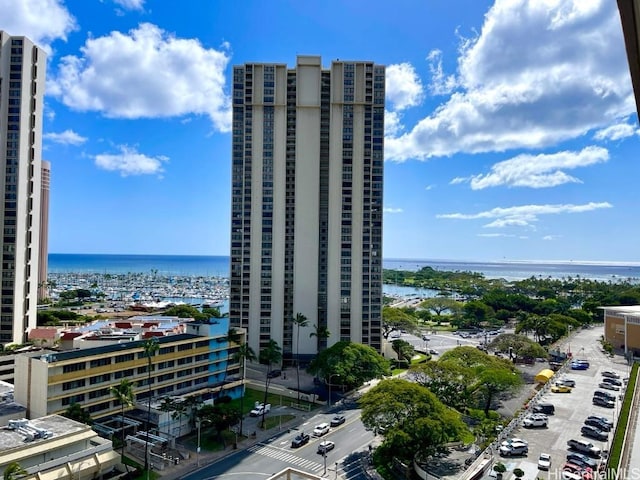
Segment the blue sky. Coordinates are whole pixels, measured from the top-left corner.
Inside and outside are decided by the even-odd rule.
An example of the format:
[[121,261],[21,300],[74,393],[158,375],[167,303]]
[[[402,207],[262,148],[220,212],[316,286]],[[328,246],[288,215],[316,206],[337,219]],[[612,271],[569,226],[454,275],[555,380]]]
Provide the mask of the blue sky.
[[386,108],[384,258],[476,260],[552,260],[640,262],[638,124],[616,3],[610,0],[440,0],[248,1],[238,2],[141,0],[0,0],[0,28],[14,35],[26,35],[48,51],[43,158],[52,162],[49,252],[56,253],[103,253],[228,255],[230,204],[230,76],[233,65],[249,62],[280,62],[294,66],[297,54],[320,54],[326,67],[334,59],[370,60],[387,65],[387,104]]

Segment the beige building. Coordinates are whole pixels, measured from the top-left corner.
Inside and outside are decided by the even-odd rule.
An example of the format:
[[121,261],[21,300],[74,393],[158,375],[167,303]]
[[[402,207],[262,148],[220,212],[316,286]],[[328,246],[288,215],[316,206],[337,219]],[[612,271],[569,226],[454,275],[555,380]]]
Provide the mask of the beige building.
[[[357,342],[381,350],[384,102],[385,98],[385,67],[372,62],[335,60],[327,70],[318,56],[298,56],[296,66],[289,69],[286,64],[250,63],[233,67],[233,115],[230,315],[231,325],[248,329],[248,344],[258,353],[272,338],[282,347],[285,360],[297,355],[309,359],[321,349],[343,340]],[[299,312],[308,318],[308,326],[297,332],[291,319]],[[310,336],[315,330],[314,325],[329,332],[329,336]]]
[[0,240],[2,258],[1,267],[2,284],[0,291],[0,344],[25,343],[27,329],[36,327],[39,265],[41,166],[43,99],[45,85],[46,53],[24,36],[12,36],[0,30],[0,191],[3,201],[0,211],[3,233]]
[[99,479],[120,463],[120,455],[113,450],[111,441],[100,437],[87,425],[57,415],[53,415],[33,420],[10,420],[7,425],[0,429],[0,473],[10,464],[16,461],[28,474],[18,477],[23,480],[75,480],[80,478]]
[[616,348],[620,348],[624,349],[625,354],[631,352],[636,355],[640,355],[640,305],[634,306],[615,306],[601,307],[604,312],[604,338]]

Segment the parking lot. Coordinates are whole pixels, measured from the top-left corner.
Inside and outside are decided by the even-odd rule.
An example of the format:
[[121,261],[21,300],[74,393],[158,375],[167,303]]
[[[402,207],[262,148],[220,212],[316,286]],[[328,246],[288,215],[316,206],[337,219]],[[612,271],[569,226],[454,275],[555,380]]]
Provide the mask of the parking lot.
[[[619,357],[611,358],[600,350],[599,338],[602,334],[602,326],[576,332],[564,348],[572,353],[574,358],[587,360],[591,366],[586,370],[571,370],[567,364],[549,383],[553,383],[558,379],[574,379],[576,384],[570,393],[552,393],[548,387],[539,402],[552,403],[555,407],[555,414],[549,416],[548,428],[534,428],[528,429],[521,426],[512,430],[508,436],[526,440],[529,445],[527,456],[518,457],[501,457],[494,451],[494,459],[505,464],[508,472],[518,467],[525,472],[524,478],[562,479],[561,471],[568,452],[567,443],[570,439],[587,440],[605,452],[609,450],[609,445],[613,438],[613,430],[606,441],[600,441],[582,436],[580,431],[585,419],[590,415],[605,416],[616,423],[624,387],[618,392],[609,392],[616,396],[614,409],[592,405],[593,391],[602,390],[599,385],[602,381],[602,372],[606,370],[617,372],[622,378],[629,377],[629,368],[624,360]],[[547,471],[539,470],[537,462],[541,453],[548,453],[551,457],[551,468]],[[512,478],[512,473],[505,473],[504,479]],[[542,370],[545,364],[538,364]]]

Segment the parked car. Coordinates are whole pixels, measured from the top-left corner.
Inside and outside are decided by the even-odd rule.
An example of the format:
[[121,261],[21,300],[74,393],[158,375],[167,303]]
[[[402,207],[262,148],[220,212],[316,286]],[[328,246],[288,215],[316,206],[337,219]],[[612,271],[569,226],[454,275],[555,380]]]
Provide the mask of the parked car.
[[599,420],[595,419],[589,417],[589,418],[585,419],[584,424],[588,426],[594,427],[600,430],[605,432],[609,432],[612,428],[607,424]]
[[585,420],[585,424],[590,424],[586,422],[589,421],[596,421],[607,427],[608,428],[601,428],[601,430],[603,430],[610,431],[613,427],[614,425],[612,421],[606,417],[602,416],[591,415]]
[[309,435],[302,432],[293,439],[291,445],[292,448],[297,448],[302,446],[308,443],[310,439]]
[[573,362],[571,364],[571,369],[574,370],[586,370],[589,368],[589,364]]
[[594,469],[597,468],[598,461],[592,458],[590,458],[586,455],[576,452],[571,452],[567,454],[567,461],[569,462],[585,468],[590,468]]
[[576,384],[575,380],[571,379],[562,379],[555,383],[558,384],[565,385],[569,387],[574,388]]
[[260,416],[269,412],[271,408],[271,404],[258,404],[254,409],[250,411],[250,416]]
[[317,453],[325,455],[324,454],[335,448],[335,443],[332,441],[323,441],[321,442],[320,442],[317,449]]
[[502,445],[499,450],[501,456],[506,456],[527,455],[528,453],[528,445],[524,443],[519,442],[515,442],[508,445]]
[[511,438],[506,440],[501,443],[501,446],[509,446],[515,443],[521,443],[527,445],[528,445],[528,442],[526,440],[518,438]]
[[615,378],[607,377],[603,377],[602,382],[604,383],[608,383],[617,386],[622,386],[623,382]]
[[268,378],[273,378],[280,377],[282,373],[282,371],[278,369],[274,369],[276,370],[271,370],[267,375]]
[[568,462],[562,467],[562,472],[563,478],[570,479],[576,478],[582,480],[593,480],[593,471],[590,467],[586,467]]
[[595,397],[599,397],[615,401],[615,395],[609,392],[599,390],[595,390],[593,396]]
[[551,457],[549,454],[545,453],[541,453],[538,460],[538,468],[541,470],[549,470],[551,465]]
[[555,408],[553,404],[549,403],[539,403],[533,407],[533,412],[536,413],[543,413],[549,415],[553,415],[555,411]]
[[581,432],[584,436],[598,440],[604,441],[608,440],[608,433],[601,430],[595,427],[587,425],[581,426]]
[[620,375],[618,373],[611,371],[603,371],[602,374],[603,377],[618,379],[620,379]]
[[572,389],[571,387],[564,385],[559,385],[557,384],[551,387],[551,392],[556,393],[571,393]]
[[524,418],[523,423],[523,427],[529,428],[540,427],[548,427],[548,416],[541,414],[534,414],[528,416]]
[[599,383],[599,387],[605,389],[615,391],[620,391],[620,387],[616,385],[604,382]]
[[325,422],[318,425],[314,428],[313,433],[314,436],[322,436],[328,433],[330,429],[330,424]]
[[330,424],[331,427],[336,427],[342,424],[346,421],[346,417],[343,415],[336,415],[331,419]]
[[615,408],[615,401],[608,398],[606,398],[598,396],[594,396],[592,402],[593,405],[600,406],[607,408]]
[[583,454],[585,454],[595,458],[599,458],[601,454],[601,450],[600,448],[585,440],[570,439],[567,443],[568,447]]

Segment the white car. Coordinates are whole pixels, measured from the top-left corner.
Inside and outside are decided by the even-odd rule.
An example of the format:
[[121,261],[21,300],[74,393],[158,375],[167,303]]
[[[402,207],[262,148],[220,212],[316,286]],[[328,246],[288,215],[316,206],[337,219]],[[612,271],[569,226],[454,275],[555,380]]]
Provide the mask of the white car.
[[506,440],[501,443],[501,446],[509,446],[512,444],[517,443],[521,443],[527,445],[528,445],[528,442],[526,440],[518,438],[511,438]]
[[313,433],[314,436],[322,436],[328,433],[330,429],[330,424],[328,423],[321,423],[314,428]]
[[528,428],[541,427],[547,427],[548,423],[548,417],[545,415],[531,415],[526,417],[523,421],[523,426]]
[[538,468],[541,470],[548,470],[550,469],[551,461],[551,457],[549,454],[545,453],[541,453],[538,460]]

